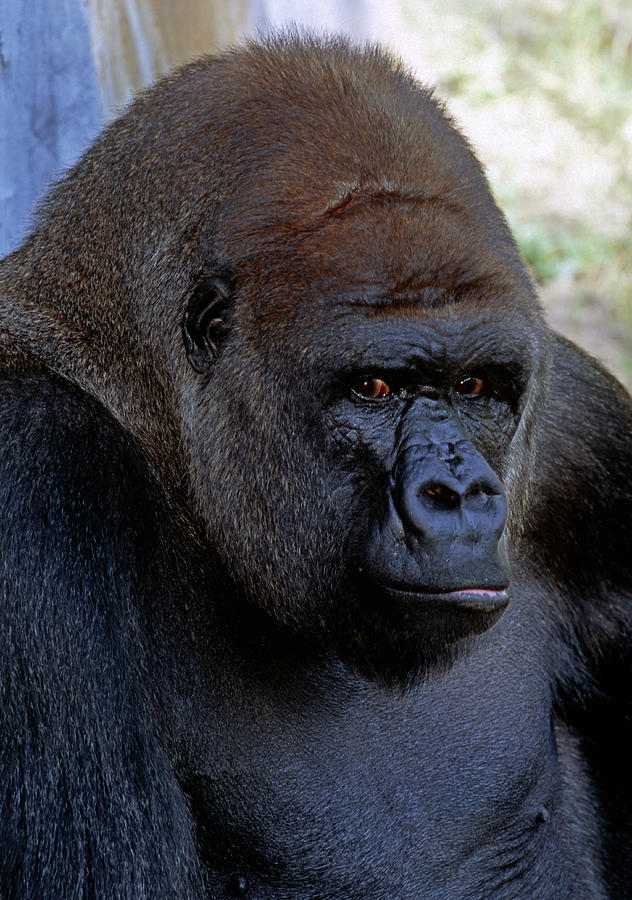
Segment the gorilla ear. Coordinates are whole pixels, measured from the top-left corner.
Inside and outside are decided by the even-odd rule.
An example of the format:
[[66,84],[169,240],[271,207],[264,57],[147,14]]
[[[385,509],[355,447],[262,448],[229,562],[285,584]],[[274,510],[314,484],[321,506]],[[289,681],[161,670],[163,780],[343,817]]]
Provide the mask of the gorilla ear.
[[201,374],[207,373],[218,355],[221,343],[226,334],[229,303],[231,294],[229,281],[220,275],[209,275],[197,283],[183,320],[183,336],[188,360],[194,370]]

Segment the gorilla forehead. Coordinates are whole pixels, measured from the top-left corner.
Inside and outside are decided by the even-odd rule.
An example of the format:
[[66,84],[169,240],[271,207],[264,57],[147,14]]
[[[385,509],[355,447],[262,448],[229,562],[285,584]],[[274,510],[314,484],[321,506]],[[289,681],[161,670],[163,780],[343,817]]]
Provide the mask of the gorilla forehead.
[[297,319],[315,323],[342,312],[343,308],[364,309],[377,317],[391,311],[407,316],[455,305],[466,314],[475,303],[478,314],[487,311],[493,316],[503,315],[510,308],[512,317],[525,316],[535,319],[532,283],[510,240],[500,243],[491,236],[485,224],[472,219],[467,209],[451,209],[443,203],[374,196],[350,202],[341,210],[336,206],[319,217],[317,225],[292,234],[285,230],[269,236],[261,243],[253,240],[234,251],[230,261],[244,304],[253,309],[257,328],[284,328],[289,322],[295,331]]
[[[308,307],[310,290],[335,293],[337,284],[378,286],[382,294],[406,303],[430,297],[427,288],[435,288],[435,298],[448,298],[473,282],[493,284],[495,292],[533,303],[533,289],[504,220],[492,199],[477,159],[431,91],[417,83],[380,50],[358,51],[333,41],[323,46],[304,43],[246,47],[242,52],[184,71],[178,89],[185,92],[188,82],[205,81],[208,106],[199,109],[198,133],[188,142],[208,154],[211,183],[226,168],[227,176],[217,193],[200,184],[212,230],[209,240],[219,261],[242,281],[246,295],[265,316],[284,315],[290,307]],[[221,226],[218,230],[213,206],[220,201]],[[237,78],[229,78],[229,69],[239,62]],[[227,78],[232,90],[220,90]]]
[[[490,195],[478,161],[431,90],[418,84],[395,62],[377,48],[361,51],[334,40],[321,46],[305,41],[290,45],[273,41],[184,70],[177,92],[184,93],[202,79],[207,101],[181,135],[188,143],[183,162],[191,158],[191,145],[208,154],[210,180],[225,169],[227,176],[217,197],[221,201],[222,240],[216,244],[218,255],[244,266],[255,256],[258,269],[263,258],[284,250],[299,262],[303,243],[310,258],[321,251],[325,260],[347,236],[355,243],[372,236],[372,248],[391,258],[414,255],[416,248],[406,232],[426,234],[426,248],[440,240],[457,248],[469,233],[470,257],[495,254],[494,263],[519,268],[518,257],[505,224]],[[197,132],[187,139],[189,127]],[[309,239],[318,234],[319,243]]]

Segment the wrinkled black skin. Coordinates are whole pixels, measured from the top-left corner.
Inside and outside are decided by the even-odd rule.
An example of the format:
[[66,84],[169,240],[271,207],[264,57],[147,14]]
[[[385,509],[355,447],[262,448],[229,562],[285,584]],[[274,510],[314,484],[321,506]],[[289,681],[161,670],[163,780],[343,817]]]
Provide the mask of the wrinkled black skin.
[[[274,112],[261,132],[281,160],[269,124],[286,108],[297,132],[309,118],[292,107],[304,79],[323,112],[314,140],[333,121],[344,171],[345,146],[331,94],[309,82],[318,59],[331,63],[335,88],[393,72],[389,60],[307,41],[250,49],[197,65],[139,101],[53,194],[32,238],[0,267],[2,388],[0,398],[0,892],[4,898],[258,897],[279,900],[419,900],[423,898],[624,898],[632,895],[632,806],[628,774],[632,735],[629,671],[631,659],[632,403],[618,383],[578,348],[551,333],[540,316],[528,277],[472,155],[432,100],[396,71],[394,94],[380,94],[379,110],[422,109],[419,132],[434,134],[458,196],[474,206],[470,227],[449,231],[456,201],[414,207],[386,170],[382,187],[338,202],[327,225],[293,231],[260,196],[252,207],[241,197],[201,190],[210,169],[194,162],[204,143],[185,136],[192,121],[207,135],[200,78],[215,116],[219,97],[267,72],[264,95]],[[157,121],[182,133],[182,150],[146,150]],[[449,232],[426,263],[409,242],[435,228]],[[380,401],[358,395],[359,378],[382,377],[392,391]],[[218,139],[211,142],[216,168],[240,164]],[[464,397],[457,387],[467,374],[483,379],[482,393]],[[289,149],[288,177],[303,164],[305,150]],[[408,278],[411,258],[428,280]],[[279,187],[291,210],[298,193]],[[199,214],[183,191],[203,198]],[[364,113],[351,102],[354,129]],[[166,233],[157,237],[162,206]]]

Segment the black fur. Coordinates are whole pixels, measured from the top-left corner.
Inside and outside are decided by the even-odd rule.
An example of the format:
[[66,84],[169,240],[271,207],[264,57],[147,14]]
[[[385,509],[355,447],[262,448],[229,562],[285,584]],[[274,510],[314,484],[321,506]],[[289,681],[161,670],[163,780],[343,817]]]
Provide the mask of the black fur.
[[587,355],[552,333],[542,318],[531,281],[474,156],[437,101],[382,52],[288,37],[195,62],[138,99],[50,194],[32,236],[0,265],[0,895],[9,898],[259,897],[280,900],[419,900],[423,898],[624,898],[632,895],[632,798],[627,770],[632,741],[629,671],[632,653],[632,403],[624,390]]

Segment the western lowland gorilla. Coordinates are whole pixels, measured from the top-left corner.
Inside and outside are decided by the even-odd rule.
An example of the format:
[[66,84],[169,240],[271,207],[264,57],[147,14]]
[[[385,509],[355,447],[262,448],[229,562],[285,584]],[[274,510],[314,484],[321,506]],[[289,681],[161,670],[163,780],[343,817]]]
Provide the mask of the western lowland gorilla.
[[632,896],[631,694],[632,624],[632,405],[625,391],[595,361],[546,326],[528,273],[472,151],[434,96],[380,50],[353,48],[340,39],[271,38],[191,64],[139,98],[99,139],[47,198],[31,236],[2,263],[0,352],[1,778],[0,892],[4,898],[274,898],[278,900],[422,900],[426,898],[596,898]]

